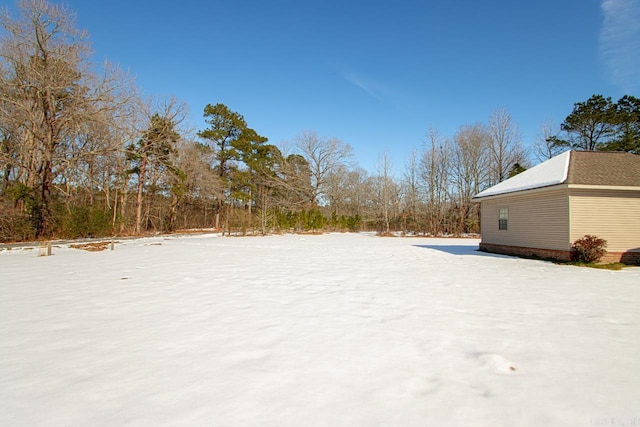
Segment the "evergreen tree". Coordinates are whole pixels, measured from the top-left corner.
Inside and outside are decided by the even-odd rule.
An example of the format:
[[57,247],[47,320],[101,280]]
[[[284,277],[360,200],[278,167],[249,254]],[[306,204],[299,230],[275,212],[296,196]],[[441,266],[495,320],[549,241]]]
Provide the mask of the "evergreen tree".
[[617,151],[623,151],[636,154],[640,153],[640,99],[626,94],[616,103],[612,102],[611,97],[605,98],[601,95],[594,95],[585,102],[574,103],[574,108],[561,125],[561,130],[567,138],[562,138],[557,135],[546,138],[551,147],[568,147],[581,150],[592,151],[596,150]]
[[640,154],[640,99],[629,95],[626,95],[617,102],[617,107],[616,134],[614,139],[604,145],[601,149],[611,151],[623,151],[635,154]]
[[151,117],[149,126],[137,143],[133,144],[129,147],[129,157],[133,164],[131,172],[137,174],[138,178],[137,188],[135,234],[140,233],[142,228],[142,214],[143,192],[148,183],[147,179],[151,168],[161,170],[178,179],[172,184],[172,195],[176,197],[180,196],[186,176],[174,163],[176,152],[176,145],[180,136],[175,130],[175,125],[171,120],[156,113]]
[[593,151],[599,149],[613,137],[616,131],[617,111],[616,104],[613,103],[610,97],[605,98],[601,95],[594,95],[585,102],[578,102],[574,104],[574,108],[561,125],[561,130],[566,133],[568,139],[561,139],[556,136],[550,138],[555,145],[566,146],[576,149],[588,151]]
[[208,141],[210,146],[215,152],[215,157],[218,163],[216,166],[220,177],[224,179],[229,179],[230,164],[239,158],[237,147],[241,139],[247,130],[247,124],[243,116],[238,113],[232,111],[224,104],[219,103],[215,105],[208,104],[204,109],[205,122],[209,124],[209,128],[198,132],[198,136]]
[[509,172],[509,178],[513,177],[525,171],[527,169],[524,167],[519,163],[515,163],[512,167]]

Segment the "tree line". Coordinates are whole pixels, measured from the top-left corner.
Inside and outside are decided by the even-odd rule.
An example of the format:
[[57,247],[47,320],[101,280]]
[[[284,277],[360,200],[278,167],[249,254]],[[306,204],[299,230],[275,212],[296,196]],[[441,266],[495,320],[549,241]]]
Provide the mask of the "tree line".
[[[264,233],[284,231],[349,230],[398,231],[429,235],[475,233],[479,231],[479,214],[471,199],[476,193],[529,167],[527,150],[522,146],[520,133],[507,110],[495,110],[487,122],[461,126],[452,138],[440,135],[436,129],[430,129],[422,146],[413,152],[396,177],[390,153],[381,154],[376,171],[371,173],[356,165],[350,146],[338,138],[323,136],[312,130],[301,131],[287,146],[277,147],[249,126],[244,117],[221,103],[209,104],[203,110],[206,128],[195,131],[188,128],[186,105],[175,99],[144,99],[130,77],[109,63],[98,72],[91,60],[87,33],[77,30],[68,9],[40,0],[22,0],[19,5],[20,16],[14,20],[6,10],[1,15],[0,78],[0,241],[141,234],[189,229],[215,229],[230,233]],[[543,157],[584,141],[579,125],[591,126],[594,119],[608,122],[592,148],[638,152],[638,99],[628,96],[604,109],[612,114],[595,119],[578,103],[561,128],[563,133],[547,134],[538,146]]]

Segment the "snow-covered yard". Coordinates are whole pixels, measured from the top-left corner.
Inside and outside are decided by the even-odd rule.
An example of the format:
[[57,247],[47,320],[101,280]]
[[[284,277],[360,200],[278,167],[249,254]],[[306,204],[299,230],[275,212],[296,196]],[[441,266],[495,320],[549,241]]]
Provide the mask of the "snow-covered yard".
[[0,251],[0,425],[113,426],[168,425],[265,426],[640,426],[640,268],[605,271],[478,253],[476,239],[381,238],[364,234],[332,234],[328,235],[225,238],[214,235],[127,240],[116,245],[115,251],[91,252],[56,246],[51,257],[38,257],[36,250]]

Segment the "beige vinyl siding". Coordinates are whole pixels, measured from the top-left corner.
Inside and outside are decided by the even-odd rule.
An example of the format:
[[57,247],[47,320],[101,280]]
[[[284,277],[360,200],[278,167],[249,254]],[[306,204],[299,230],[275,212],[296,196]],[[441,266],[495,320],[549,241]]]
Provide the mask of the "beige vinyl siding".
[[595,235],[608,241],[607,250],[618,252],[634,250],[640,251],[640,191],[625,191],[570,189],[571,231],[570,238],[572,242],[587,234]]
[[[553,190],[529,194],[523,193],[506,195],[485,200],[481,202],[481,221],[482,242],[493,244],[559,250],[569,250],[569,221],[568,216],[569,198],[566,190]],[[507,230],[498,230],[498,212],[500,208],[508,208],[508,223]]]

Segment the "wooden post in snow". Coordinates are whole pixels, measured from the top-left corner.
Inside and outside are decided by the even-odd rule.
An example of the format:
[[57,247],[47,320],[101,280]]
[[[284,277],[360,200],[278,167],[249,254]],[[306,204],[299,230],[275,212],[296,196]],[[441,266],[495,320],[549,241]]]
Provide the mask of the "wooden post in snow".
[[51,256],[52,252],[52,247],[51,242],[43,242],[41,246],[39,246],[39,256]]

